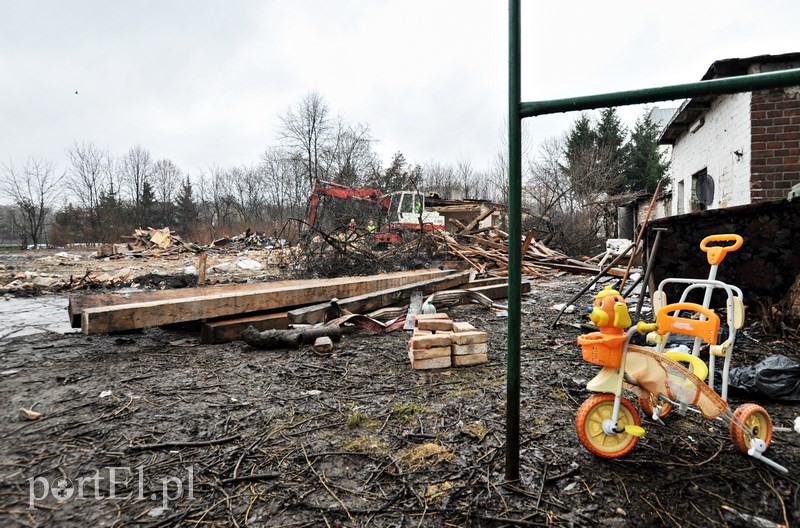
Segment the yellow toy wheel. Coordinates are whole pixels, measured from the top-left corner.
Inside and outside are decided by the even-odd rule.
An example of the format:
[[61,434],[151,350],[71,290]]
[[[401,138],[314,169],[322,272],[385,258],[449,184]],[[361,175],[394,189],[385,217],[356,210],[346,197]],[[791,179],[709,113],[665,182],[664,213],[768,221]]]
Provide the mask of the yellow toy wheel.
[[[591,453],[604,458],[619,458],[630,452],[638,441],[638,437],[628,433],[606,434],[603,428],[603,422],[612,418],[615,398],[613,394],[597,394],[588,398],[579,408],[576,417],[576,427],[578,436],[581,442]],[[620,403],[619,416],[617,424],[617,429],[623,429],[627,426],[640,426],[640,421],[638,413],[630,402],[623,398]]]
[[746,453],[750,447],[751,443],[751,438],[746,434],[745,430],[749,431],[752,436],[762,440],[768,447],[771,441],[773,430],[772,422],[766,410],[757,404],[749,403],[742,405],[735,410],[733,414],[733,418],[729,426],[732,441],[735,447],[741,451]]
[[[639,395],[639,402],[643,412],[645,414],[649,417],[653,417],[654,404],[651,400],[651,398],[657,402],[657,396],[650,393]],[[664,418],[669,415],[673,408],[672,404],[666,403],[662,403],[659,418]]]

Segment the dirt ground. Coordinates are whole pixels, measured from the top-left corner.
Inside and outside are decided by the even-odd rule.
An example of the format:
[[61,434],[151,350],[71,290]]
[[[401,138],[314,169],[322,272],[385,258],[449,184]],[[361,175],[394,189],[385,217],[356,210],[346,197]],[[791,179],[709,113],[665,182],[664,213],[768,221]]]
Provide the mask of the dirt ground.
[[[646,434],[631,453],[617,461],[598,458],[584,448],[575,434],[575,411],[591,393],[584,386],[600,368],[584,362],[575,341],[583,309],[564,316],[556,329],[548,328],[556,314],[549,306],[567,300],[589,280],[584,276],[536,280],[523,300],[522,333],[521,482],[504,482],[507,318],[476,305],[452,308],[450,316],[490,332],[490,363],[476,367],[414,372],[409,366],[404,332],[374,336],[362,330],[347,333],[332,354],[320,355],[310,349],[258,351],[241,342],[199,346],[192,325],[103,336],[44,333],[3,340],[0,355],[0,525],[7,526],[578,526],[800,526],[800,436],[776,430],[768,455],[791,470],[787,477],[734,449],[726,426],[694,415],[668,417],[664,426],[642,416]],[[778,352],[800,360],[797,344],[767,336],[751,323],[737,342],[734,365],[751,364]],[[797,406],[761,400],[776,427],[790,427],[798,413]],[[79,272],[105,263],[80,262],[56,267]],[[43,413],[36,421],[18,417],[20,407]],[[28,263],[18,260],[2,273],[18,273]],[[774,523],[758,525],[748,514]],[[745,401],[734,395],[730,400],[734,408]],[[585,295],[578,306],[591,303],[591,295]]]

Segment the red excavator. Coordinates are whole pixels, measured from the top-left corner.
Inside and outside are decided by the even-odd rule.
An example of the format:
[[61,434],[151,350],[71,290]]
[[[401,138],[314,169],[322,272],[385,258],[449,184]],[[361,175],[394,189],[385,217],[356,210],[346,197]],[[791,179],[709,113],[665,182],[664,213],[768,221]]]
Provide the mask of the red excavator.
[[376,243],[395,243],[400,241],[404,232],[419,231],[421,225],[424,230],[444,230],[445,220],[443,216],[437,212],[425,209],[424,197],[421,193],[412,191],[401,191],[385,194],[378,189],[358,188],[352,188],[328,181],[316,180],[310,199],[308,221],[309,225],[314,225],[317,218],[317,210],[322,196],[328,196],[340,199],[351,199],[373,204],[378,204],[387,210],[387,218],[381,229],[373,234]]

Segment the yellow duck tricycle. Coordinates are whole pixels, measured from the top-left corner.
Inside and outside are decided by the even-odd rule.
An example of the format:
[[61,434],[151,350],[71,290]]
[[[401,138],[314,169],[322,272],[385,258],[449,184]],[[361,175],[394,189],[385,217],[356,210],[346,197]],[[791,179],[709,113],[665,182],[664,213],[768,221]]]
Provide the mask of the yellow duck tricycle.
[[[707,419],[719,419],[727,424],[735,447],[783,473],[789,473],[786,468],[763,456],[772,439],[772,423],[766,409],[748,402],[735,410],[704,381],[710,372],[706,364],[699,356],[684,352],[658,350],[631,344],[630,337],[636,332],[653,335],[654,340],[669,333],[688,334],[715,345],[721,320],[713,311],[699,304],[684,302],[661,306],[658,310],[655,323],[639,323],[633,327],[624,298],[609,286],[597,295],[589,316],[600,330],[577,337],[584,360],[603,368],[587,385],[587,389],[595,393],[579,407],[576,418],[576,429],[580,441],[591,453],[604,458],[619,458],[629,453],[644,434],[638,411],[628,399],[622,397],[623,388],[631,389],[638,395],[641,406],[659,422],[669,406],[699,413]],[[701,314],[700,320],[680,315],[692,312]]]

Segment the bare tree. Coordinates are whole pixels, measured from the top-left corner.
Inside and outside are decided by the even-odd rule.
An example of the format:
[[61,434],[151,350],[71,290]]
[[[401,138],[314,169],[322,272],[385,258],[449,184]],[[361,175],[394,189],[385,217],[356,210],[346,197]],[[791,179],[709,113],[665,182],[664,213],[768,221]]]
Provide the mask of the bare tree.
[[289,107],[284,115],[280,117],[282,125],[280,136],[297,157],[304,165],[309,188],[313,187],[313,183],[316,178],[326,178],[327,176],[321,163],[324,150],[329,140],[332,127],[329,115],[330,111],[323,97],[318,92],[311,92],[295,105]]
[[524,192],[527,207],[535,213],[540,223],[537,227],[550,232],[557,244],[567,253],[586,253],[595,250],[601,242],[599,236],[603,235],[606,222],[605,199],[617,181],[617,172],[609,151],[595,146],[588,146],[573,153],[569,171],[565,167],[564,139],[551,138],[542,143],[537,156],[527,159],[530,177],[525,181]]
[[266,195],[267,207],[272,221],[282,224],[292,216],[300,214],[304,211],[309,197],[310,189],[308,189],[304,169],[300,163],[291,157],[289,152],[279,148],[269,148],[261,156],[260,170],[266,185]]
[[121,178],[133,209],[134,219],[135,223],[140,224],[146,220],[145,215],[145,205],[146,192],[153,169],[153,163],[149,152],[138,144],[129,150],[122,158],[120,164]]
[[152,181],[157,203],[156,212],[159,217],[159,222],[167,225],[175,221],[174,215],[175,211],[173,200],[177,196],[183,180],[183,172],[175,163],[168,159],[161,159],[154,164],[152,172]]
[[228,173],[224,168],[212,167],[208,176],[203,175],[200,179],[200,200],[204,205],[201,219],[209,224],[215,231],[220,228],[230,227],[234,218],[234,200]]
[[98,216],[100,196],[109,181],[110,162],[108,153],[100,150],[92,142],[80,144],[76,142],[72,146],[67,148],[66,152],[69,164],[68,173],[68,186],[77,200],[78,205],[88,214],[90,226],[93,230],[97,228],[101,220]]
[[47,217],[58,198],[62,196],[63,191],[61,185],[66,177],[65,173],[57,174],[55,165],[51,161],[29,158],[23,168],[17,168],[11,163],[2,165],[2,179],[0,183],[4,192],[8,194],[20,210],[21,216],[18,226],[26,240],[30,239],[35,248],[40,242]]
[[325,173],[340,184],[351,186],[363,185],[369,176],[376,170],[380,170],[380,162],[372,147],[373,140],[370,134],[368,126],[362,124],[350,125],[344,122],[341,117],[337,121],[329,142],[323,153],[325,164]]
[[240,221],[247,223],[261,222],[264,218],[266,213],[266,181],[262,172],[256,167],[241,166],[232,168],[227,171],[232,200],[232,207],[237,213]]
[[467,157],[462,157],[457,161],[456,168],[456,173],[461,187],[462,199],[466,199],[475,198],[473,186],[474,182],[474,172],[471,160]]
[[452,198],[457,185],[457,181],[455,171],[452,166],[433,161],[431,161],[425,164],[423,171],[425,189],[431,192],[435,192],[447,198]]

